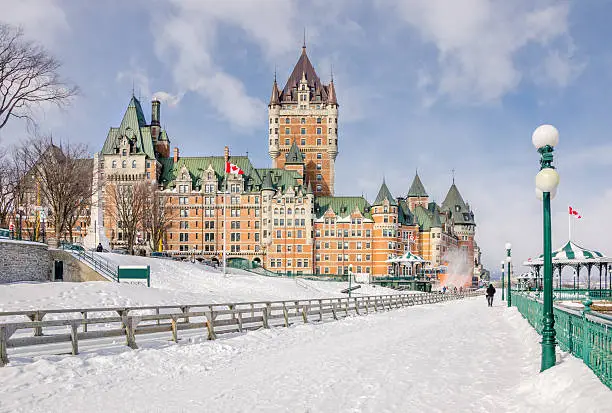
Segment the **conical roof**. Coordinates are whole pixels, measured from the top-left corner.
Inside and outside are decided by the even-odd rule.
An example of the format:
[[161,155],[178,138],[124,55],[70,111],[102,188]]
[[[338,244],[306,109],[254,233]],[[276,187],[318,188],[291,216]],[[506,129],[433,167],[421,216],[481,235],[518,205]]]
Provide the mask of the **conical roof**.
[[458,190],[457,186],[453,183],[450,188],[442,205],[442,211],[448,211],[453,219],[454,223],[461,224],[474,224],[473,214],[468,208]]
[[305,76],[309,87],[316,88],[322,84],[314,68],[307,55],[305,45],[302,49],[302,52],[283,90],[283,94],[290,93],[291,89],[292,88],[298,85],[303,76]]
[[138,130],[142,127],[146,127],[146,120],[140,103],[138,99],[134,96],[132,96],[125,113],[121,123],[120,130],[123,131],[128,128],[134,130]]
[[279,93],[278,86],[276,80],[275,78],[274,81],[269,105],[276,104],[280,104]]
[[332,80],[329,85],[327,89],[328,89],[328,103],[333,104],[338,104],[334,85],[333,80]]
[[385,199],[388,200],[388,201],[390,205],[398,206],[397,202],[393,197],[390,192],[384,180],[381,186],[375,201],[372,205],[382,205]]
[[308,195],[312,195],[313,193],[312,186],[309,180],[307,187],[307,188],[306,194]]
[[427,197],[428,195],[422,183],[418,174],[419,173],[416,173],[414,178],[407,195],[409,197]]
[[300,150],[295,140],[294,140],[291,147],[289,151],[286,155],[286,163],[294,163],[292,164],[299,163],[304,163],[304,156],[302,152]]

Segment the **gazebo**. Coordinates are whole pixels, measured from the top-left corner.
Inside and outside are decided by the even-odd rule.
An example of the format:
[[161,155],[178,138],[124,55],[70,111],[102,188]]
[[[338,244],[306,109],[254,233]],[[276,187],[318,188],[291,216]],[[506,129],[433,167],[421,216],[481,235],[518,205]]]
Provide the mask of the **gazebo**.
[[424,264],[430,262],[417,255],[410,252],[407,252],[401,256],[391,258],[385,261],[393,264],[394,268],[397,267],[397,271],[394,271],[395,275],[399,273],[399,269],[401,265],[410,266],[412,275],[416,274],[415,268],[420,264],[422,268]]
[[[602,275],[604,275],[604,288],[609,290],[612,273],[612,258],[607,257],[599,251],[591,250],[581,247],[569,240],[564,246],[552,252],[553,275],[556,268],[559,275],[558,288],[561,288],[561,272],[564,267],[572,267],[576,272],[577,279],[579,286],[581,268],[587,268],[587,289],[591,291],[591,272],[593,268],[597,268],[599,272],[599,289],[602,290]],[[540,270],[543,266],[543,254],[536,259],[526,261],[522,264],[533,268],[536,274],[536,285],[538,280],[541,282]]]

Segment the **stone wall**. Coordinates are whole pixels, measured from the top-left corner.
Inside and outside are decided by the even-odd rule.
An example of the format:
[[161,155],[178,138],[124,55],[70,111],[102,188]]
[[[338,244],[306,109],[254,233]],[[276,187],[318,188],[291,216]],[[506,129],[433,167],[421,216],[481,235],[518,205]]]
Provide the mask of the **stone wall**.
[[14,240],[0,239],[0,284],[5,283],[23,281],[49,281],[51,273],[51,263],[47,244],[25,241],[18,241]]
[[63,261],[63,281],[66,282],[102,281],[108,281],[107,279],[82,262],[75,258],[67,251],[53,249],[49,251],[52,265],[55,260]]

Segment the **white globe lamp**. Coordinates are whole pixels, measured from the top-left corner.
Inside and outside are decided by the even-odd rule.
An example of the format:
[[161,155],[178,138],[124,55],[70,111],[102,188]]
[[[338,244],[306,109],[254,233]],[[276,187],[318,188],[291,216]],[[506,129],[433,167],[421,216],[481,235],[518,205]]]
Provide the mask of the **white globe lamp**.
[[544,168],[537,173],[535,180],[536,186],[540,191],[545,192],[550,192],[555,191],[559,183],[560,179],[559,175],[555,169],[551,168]]
[[555,127],[551,125],[546,124],[540,126],[536,128],[532,135],[532,142],[534,146],[538,149],[547,146],[555,147],[559,141],[559,132]]

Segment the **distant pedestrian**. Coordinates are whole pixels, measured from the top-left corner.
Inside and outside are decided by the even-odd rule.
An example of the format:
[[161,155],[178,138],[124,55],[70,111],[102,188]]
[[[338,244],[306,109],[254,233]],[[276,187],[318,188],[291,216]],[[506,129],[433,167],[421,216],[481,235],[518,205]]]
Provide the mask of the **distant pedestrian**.
[[96,249],[97,252],[103,252],[103,247],[101,243],[99,243]]
[[496,291],[496,290],[492,284],[489,284],[489,285],[486,290],[486,295],[489,308],[490,307],[492,307],[494,295]]
[[445,286],[443,286],[442,291],[443,294],[445,294],[447,290],[447,287]]

